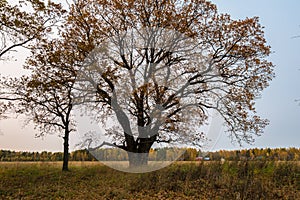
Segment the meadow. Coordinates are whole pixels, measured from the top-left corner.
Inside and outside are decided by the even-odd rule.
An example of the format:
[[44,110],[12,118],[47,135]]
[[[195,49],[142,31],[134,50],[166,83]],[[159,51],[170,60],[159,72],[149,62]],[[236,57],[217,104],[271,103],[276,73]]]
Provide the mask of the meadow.
[[61,171],[61,162],[0,162],[0,198],[3,199],[294,199],[300,199],[300,162],[238,161],[225,162],[211,161],[202,162],[178,162],[160,170],[142,174],[133,174],[117,171],[106,166],[98,162],[70,162],[70,171],[66,172]]

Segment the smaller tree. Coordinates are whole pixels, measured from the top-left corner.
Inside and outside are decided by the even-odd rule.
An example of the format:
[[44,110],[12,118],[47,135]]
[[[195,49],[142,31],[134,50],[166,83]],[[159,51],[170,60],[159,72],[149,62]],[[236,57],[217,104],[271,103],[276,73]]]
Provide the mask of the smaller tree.
[[[49,134],[61,133],[60,136],[62,136],[64,141],[63,165],[62,170],[67,171],[68,170],[69,148],[69,134],[75,130],[75,123],[72,116],[72,112],[74,101],[72,94],[72,92],[75,80],[75,71],[70,66],[63,63],[68,54],[63,54],[64,49],[54,50],[59,41],[54,40],[47,45],[44,45],[44,48],[39,50],[38,54],[28,59],[25,69],[26,68],[32,71],[30,76],[24,76],[19,79],[17,78],[11,78],[5,81],[4,84],[7,90],[5,96],[1,99],[11,100],[15,100],[14,104],[12,108],[16,113],[25,114],[28,118],[28,122],[32,121],[40,132],[35,136],[40,137]],[[55,67],[59,64],[59,68]]]

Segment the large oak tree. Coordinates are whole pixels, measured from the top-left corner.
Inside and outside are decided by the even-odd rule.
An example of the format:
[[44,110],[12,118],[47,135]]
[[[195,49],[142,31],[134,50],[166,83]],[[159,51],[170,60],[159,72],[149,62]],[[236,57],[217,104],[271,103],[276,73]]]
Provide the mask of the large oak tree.
[[[208,119],[209,112],[214,109],[221,115],[225,122],[231,137],[239,142],[251,142],[254,135],[260,135],[268,122],[256,115],[255,106],[255,100],[268,85],[273,77],[273,64],[266,59],[271,51],[265,40],[263,30],[257,17],[240,20],[232,20],[228,14],[219,14],[215,5],[205,0],[189,0],[185,1],[167,0],[160,1],[140,0],[135,1],[131,0],[79,0],[71,5],[66,21],[60,32],[64,53],[72,57],[64,60],[77,72],[76,87],[83,104],[87,106],[87,110],[96,111],[99,120],[105,124],[115,119],[115,126],[108,128],[106,134],[113,139],[113,146],[126,150],[129,156],[131,166],[147,164],[147,156],[150,149],[155,142],[168,142],[190,144],[200,144],[202,139],[202,134],[198,134],[199,129]],[[45,46],[52,46],[51,42],[45,41]],[[53,66],[60,67],[51,60]],[[31,62],[32,66],[40,67]]]

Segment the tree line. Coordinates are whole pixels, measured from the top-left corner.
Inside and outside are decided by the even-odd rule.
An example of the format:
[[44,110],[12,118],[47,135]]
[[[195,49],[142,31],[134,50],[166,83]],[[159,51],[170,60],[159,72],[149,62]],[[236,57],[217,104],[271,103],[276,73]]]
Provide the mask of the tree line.
[[[202,152],[194,148],[181,148],[183,153],[175,159],[182,161],[189,161],[202,160],[198,158],[206,157],[213,161],[218,161],[225,160],[230,161],[253,160],[276,161],[300,161],[300,148],[296,148],[258,148],[238,150],[221,150],[214,152]],[[100,148],[97,153],[91,153],[87,150],[78,150],[74,151],[69,154],[69,161],[96,161],[98,160],[103,161],[124,161],[128,160],[128,155],[125,151],[121,151],[116,148]],[[45,151],[41,152],[12,151],[8,150],[0,150],[0,161],[47,161],[63,161],[63,152],[49,152]],[[170,148],[160,148],[156,149],[151,149],[149,155],[149,161],[155,161],[174,160],[174,151]]]

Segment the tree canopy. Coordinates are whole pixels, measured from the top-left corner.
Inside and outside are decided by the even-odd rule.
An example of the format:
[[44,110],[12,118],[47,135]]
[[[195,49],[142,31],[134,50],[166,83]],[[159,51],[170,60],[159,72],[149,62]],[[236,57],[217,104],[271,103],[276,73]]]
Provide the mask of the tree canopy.
[[58,17],[64,12],[61,6],[50,1],[46,2],[41,0],[25,0],[19,1],[14,5],[5,0],[0,0],[0,41],[1,39],[0,48],[0,60],[3,60],[7,56],[9,52],[14,51],[18,47],[25,47],[27,48],[34,47],[34,44],[30,43],[36,39],[40,38],[44,36],[52,30],[51,28],[56,24],[59,19]]
[[[66,17],[59,29],[57,39],[40,39],[39,49],[33,51],[33,56],[29,59],[27,67],[38,72],[33,81],[35,83],[71,84],[73,98],[92,115],[106,127],[106,135],[111,138],[111,144],[128,152],[131,166],[147,164],[149,152],[153,144],[161,142],[183,144],[202,145],[203,135],[198,129],[207,122],[211,110],[218,112],[224,120],[231,137],[239,142],[253,142],[253,135],[260,135],[268,122],[256,115],[255,100],[268,85],[274,76],[272,63],[266,59],[271,52],[264,37],[263,27],[260,25],[258,17],[234,20],[227,14],[219,14],[215,5],[205,0],[178,1],[174,0],[159,1],[141,0],[79,0],[71,4]],[[36,98],[50,95],[55,87],[49,84],[43,94],[38,94]],[[59,99],[67,99],[64,92]]]
[[242,20],[232,20],[228,14],[219,14],[215,5],[207,1],[128,1],[78,1],[72,7],[65,36],[73,47],[86,58],[79,70],[81,89],[86,90],[85,97],[99,104],[97,111],[103,122],[112,116],[119,125],[107,130],[107,134],[117,138],[117,146],[130,152],[139,153],[147,153],[154,142],[171,142],[198,143],[202,138],[202,134],[197,134],[198,127],[203,125],[208,116],[209,110],[216,110],[223,118],[231,136],[239,142],[251,142],[254,135],[260,135],[268,122],[255,114],[255,100],[273,77],[273,64],[265,59],[270,53],[270,48],[266,43],[262,28],[257,17],[249,18]]
[[[70,88],[72,83],[66,80],[67,72],[62,77],[56,69],[50,67],[52,63],[45,65],[40,65],[41,62],[45,63],[50,56],[55,54],[48,55],[44,58],[34,56],[35,53],[41,55],[42,52],[53,52],[55,34],[58,30],[57,27],[63,18],[65,11],[60,4],[57,4],[50,1],[29,0],[19,1],[17,5],[12,5],[6,1],[1,1],[0,16],[1,35],[0,60],[7,58],[7,55],[18,47],[24,47],[31,50],[32,56],[36,58],[33,64],[29,56],[25,68],[29,69],[31,74],[18,78],[11,78],[1,77],[0,94],[0,117],[8,110],[12,110],[17,113],[21,113],[27,115],[28,121],[33,121],[39,130],[37,137],[64,131],[63,137],[67,139],[66,146],[68,148],[68,135],[73,130],[70,117],[70,112],[72,108],[72,98],[70,98]],[[50,51],[42,45],[51,41],[53,43]],[[68,169],[64,162],[64,169]],[[60,66],[61,72],[63,66]],[[67,150],[66,155],[69,155]]]

